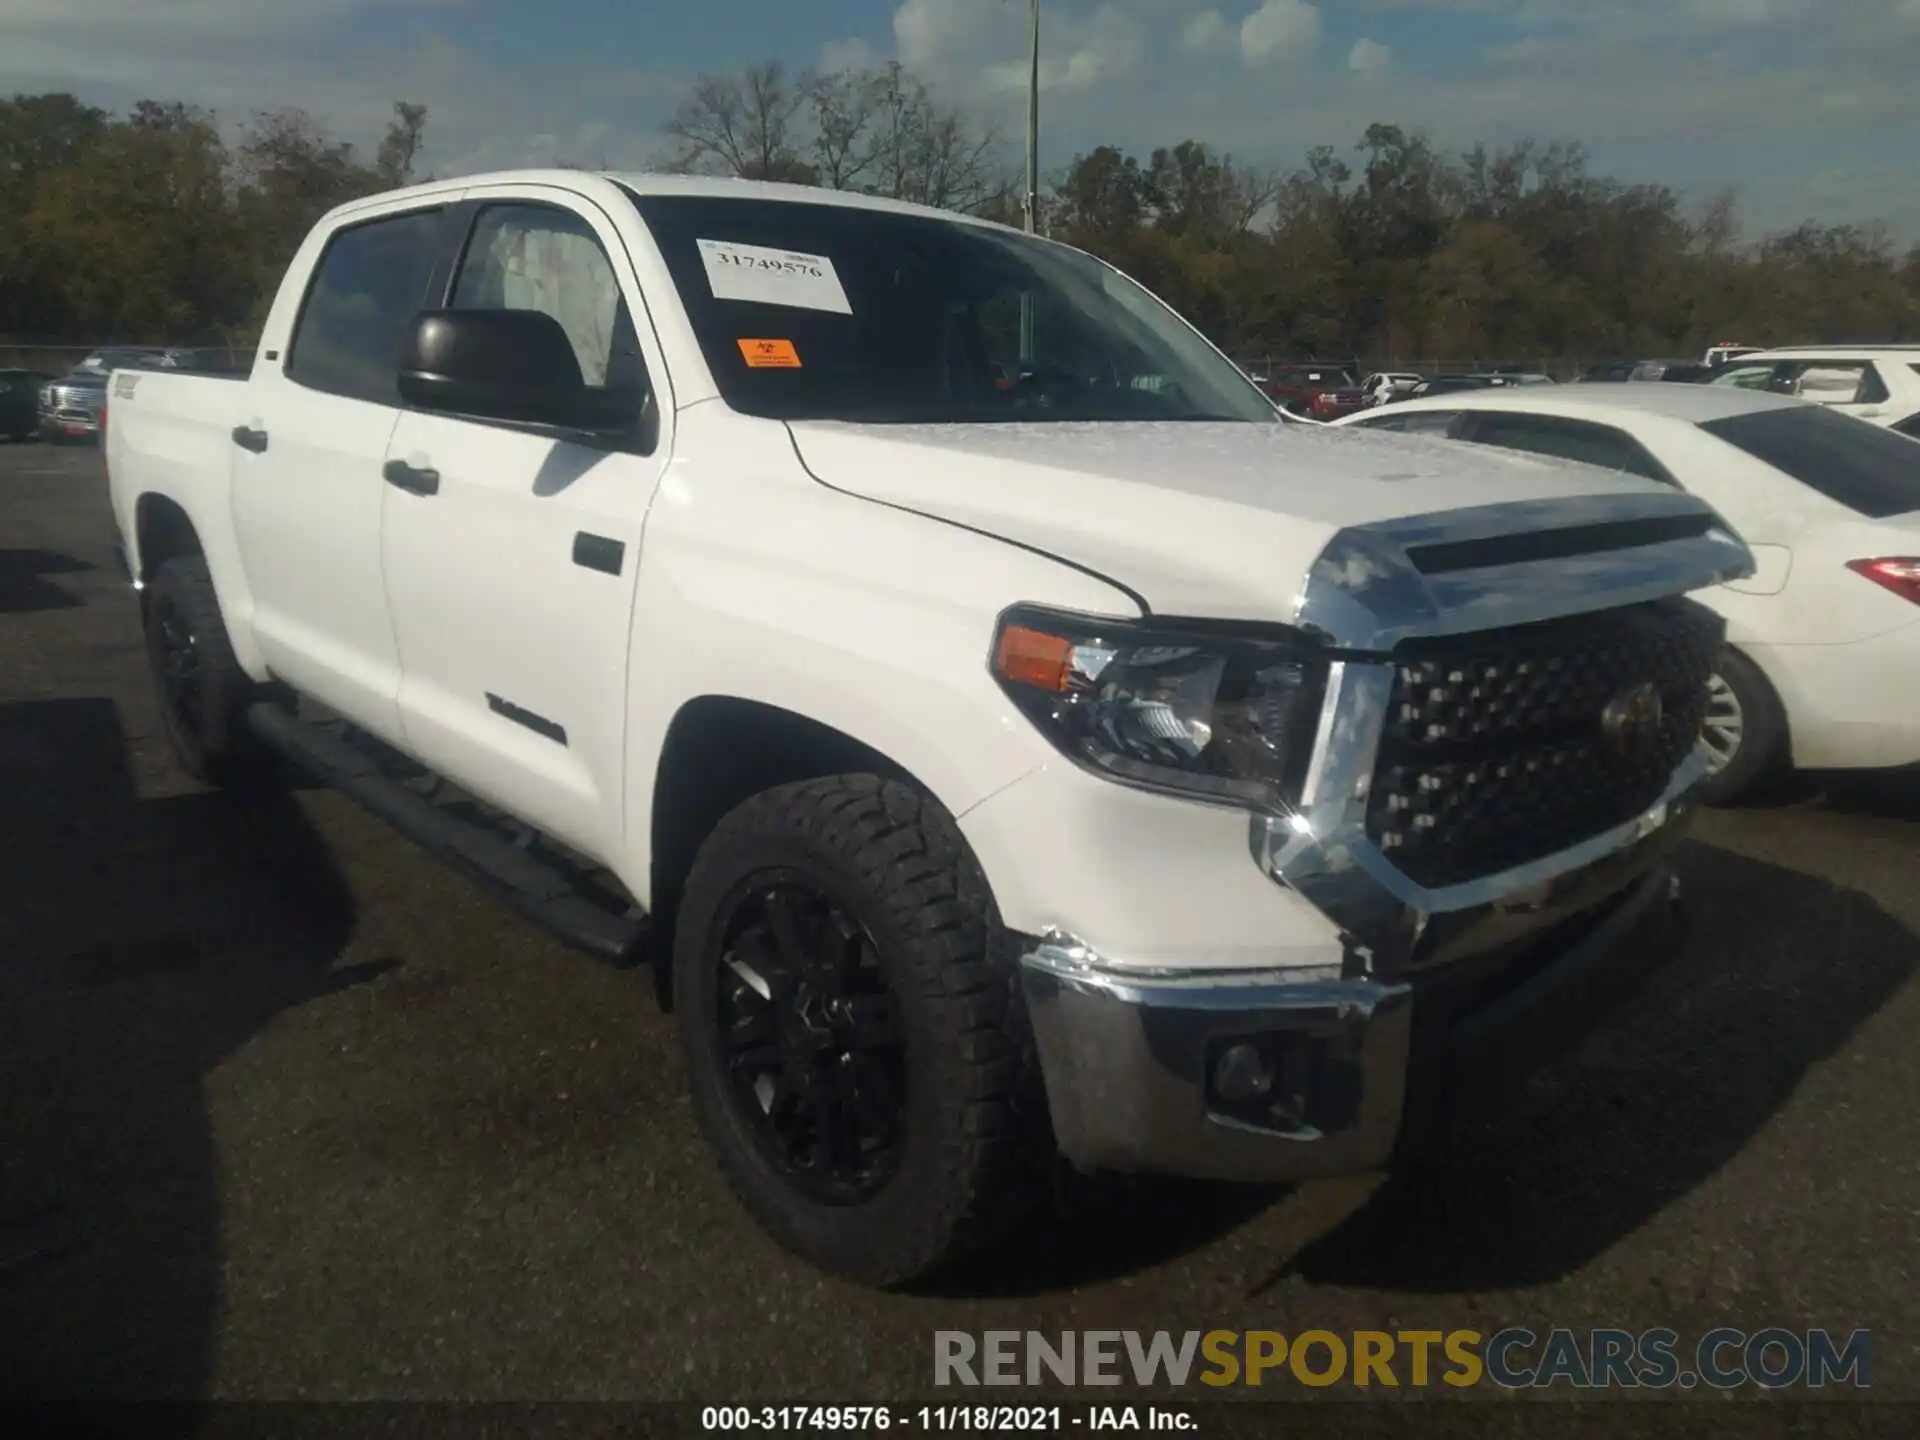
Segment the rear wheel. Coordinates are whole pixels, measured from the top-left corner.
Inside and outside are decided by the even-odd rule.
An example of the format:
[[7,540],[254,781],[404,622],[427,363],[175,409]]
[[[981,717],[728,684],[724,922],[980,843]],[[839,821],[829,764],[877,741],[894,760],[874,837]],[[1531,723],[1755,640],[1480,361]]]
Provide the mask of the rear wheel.
[[175,757],[193,777],[209,784],[231,784],[259,768],[259,753],[246,738],[242,710],[257,689],[235,659],[204,557],[189,554],[162,562],[141,592],[146,645],[167,738]]
[[1787,726],[1783,708],[1767,680],[1753,664],[1734,650],[1725,650],[1709,685],[1708,705],[1701,738],[1709,756],[1710,772],[1700,791],[1701,797],[1708,804],[1722,805],[1757,792],[1785,768]]
[[778,1241],[822,1267],[871,1284],[899,1284],[929,1274],[997,1239],[1030,1211],[1050,1154],[1042,1093],[1018,988],[1013,942],[999,924],[984,878],[948,814],[903,783],[851,774],[770,790],[746,802],[721,823],[697,856],[676,922],[673,984],[696,1115],[743,1204]]

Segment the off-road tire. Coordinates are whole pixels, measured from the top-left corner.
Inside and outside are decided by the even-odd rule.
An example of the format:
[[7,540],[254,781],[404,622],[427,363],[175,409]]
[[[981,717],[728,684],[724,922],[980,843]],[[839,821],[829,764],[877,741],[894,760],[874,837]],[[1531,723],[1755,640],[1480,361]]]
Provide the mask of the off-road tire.
[[[771,789],[744,802],[720,823],[696,855],[677,916],[673,952],[674,990],[695,1114],[742,1203],[777,1242],[826,1269],[869,1285],[895,1286],[930,1276],[1007,1236],[1048,1193],[1053,1150],[1041,1081],[1019,985],[1016,941],[1004,930],[983,873],[949,814],[933,800],[904,784],[872,775],[842,775]],[[825,1204],[788,1179],[761,1147],[731,1089],[719,1036],[721,952],[733,899],[774,873],[806,877],[867,928],[900,1017],[908,1100],[898,1168],[880,1191],[857,1203]]]
[[[140,592],[147,654],[165,734],[175,758],[193,778],[210,785],[229,786],[260,776],[267,762],[245,727],[243,710],[259,691],[237,662],[204,558],[198,554],[173,557],[161,564]],[[196,656],[197,682],[191,694],[181,695],[168,684],[166,623],[173,621],[186,627]]]
[[1698,793],[1703,804],[1722,806],[1762,796],[1788,772],[1788,724],[1784,709],[1768,680],[1752,662],[1731,647],[1722,653],[1716,670],[1739,704],[1743,726],[1739,746],[1725,766],[1702,782]]

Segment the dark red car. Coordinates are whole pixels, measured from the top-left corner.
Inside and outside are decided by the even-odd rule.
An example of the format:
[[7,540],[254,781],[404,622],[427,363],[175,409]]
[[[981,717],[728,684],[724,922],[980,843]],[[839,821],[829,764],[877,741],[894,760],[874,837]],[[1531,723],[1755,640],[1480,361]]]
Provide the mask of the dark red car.
[[1256,371],[1253,377],[1262,390],[1286,410],[1318,420],[1333,420],[1366,408],[1368,401],[1366,393],[1358,386],[1352,368],[1327,363],[1303,363],[1278,366],[1264,372]]

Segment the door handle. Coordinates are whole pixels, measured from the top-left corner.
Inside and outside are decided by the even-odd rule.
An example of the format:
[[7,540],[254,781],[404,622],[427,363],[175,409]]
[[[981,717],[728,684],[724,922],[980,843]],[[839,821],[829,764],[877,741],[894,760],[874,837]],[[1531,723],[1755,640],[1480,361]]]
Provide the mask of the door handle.
[[252,453],[258,454],[267,451],[269,438],[266,431],[249,427],[244,425],[238,425],[230,433],[230,438],[234,444]]
[[438,472],[432,469],[413,466],[404,461],[396,459],[387,461],[383,467],[382,476],[388,483],[408,492],[423,496],[431,496],[438,492],[440,478]]

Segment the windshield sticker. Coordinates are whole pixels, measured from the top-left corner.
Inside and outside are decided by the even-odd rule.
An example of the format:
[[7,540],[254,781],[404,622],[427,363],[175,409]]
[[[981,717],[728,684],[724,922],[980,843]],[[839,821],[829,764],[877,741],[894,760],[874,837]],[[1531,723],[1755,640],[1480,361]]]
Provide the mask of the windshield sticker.
[[714,298],[851,315],[852,309],[830,257],[706,239],[696,241]]
[[791,341],[783,339],[751,339],[741,338],[738,344],[746,364],[751,368],[801,368],[801,363],[795,347]]

